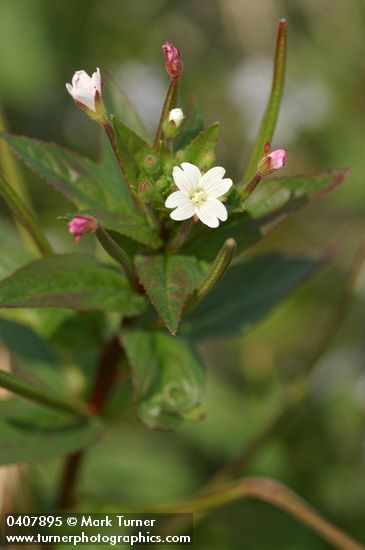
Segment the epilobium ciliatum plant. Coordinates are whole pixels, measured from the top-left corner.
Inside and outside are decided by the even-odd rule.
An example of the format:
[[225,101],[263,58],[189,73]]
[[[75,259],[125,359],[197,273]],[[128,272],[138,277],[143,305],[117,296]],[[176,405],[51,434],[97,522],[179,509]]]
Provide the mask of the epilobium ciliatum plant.
[[[1,319],[2,338],[15,358],[11,372],[0,371],[0,385],[18,396],[0,402],[0,462],[4,464],[67,455],[59,505],[70,505],[81,455],[88,446],[99,439],[106,426],[100,417],[108,398],[122,376],[131,376],[135,414],[150,429],[172,429],[180,422],[202,418],[201,402],[206,376],[194,346],[202,340],[241,334],[259,321],[294,288],[321,265],[321,259],[272,253],[251,256],[246,252],[295,211],[343,182],[347,170],[330,171],[314,175],[266,177],[284,167],[287,155],[282,147],[272,151],[270,145],[278,115],[284,77],[286,42],[286,22],[279,21],[272,90],[264,118],[245,172],[237,182],[232,179],[215,155],[219,124],[203,125],[196,102],[185,108],[177,96],[183,69],[180,51],[168,42],[162,47],[170,82],[154,141],[148,138],[134,110],[128,105],[128,124],[108,111],[101,70],[97,69],[91,76],[79,69],[66,86],[76,105],[100,126],[106,138],[99,164],[62,148],[25,137],[8,134],[1,135],[16,156],[72,205],[61,221],[74,238],[69,252],[60,254],[51,247],[37,219],[8,182],[1,178],[1,192],[18,222],[28,230],[42,257],[21,267],[0,282],[0,308],[59,308],[51,340],[57,343],[56,352],[31,329],[9,320]],[[74,361],[83,337],[95,340],[94,370]],[[70,356],[85,385],[69,386],[62,370],[62,359],[67,363]],[[104,250],[103,258],[78,252],[79,239],[95,239]],[[21,353],[7,337],[9,325],[28,338],[18,342]],[[28,345],[37,342],[36,361],[29,361]],[[239,167],[245,154],[236,157]],[[65,351],[59,354],[60,341]]]

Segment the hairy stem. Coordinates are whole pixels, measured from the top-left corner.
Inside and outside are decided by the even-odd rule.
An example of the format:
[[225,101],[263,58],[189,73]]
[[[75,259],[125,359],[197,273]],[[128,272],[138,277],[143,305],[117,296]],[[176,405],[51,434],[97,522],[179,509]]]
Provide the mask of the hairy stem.
[[[124,354],[118,336],[116,336],[105,344],[99,357],[98,368],[93,387],[87,405],[90,413],[96,415],[101,413],[103,409],[115,380],[117,373],[118,364]],[[61,481],[60,492],[57,505],[58,509],[69,509],[74,503],[74,496],[76,485],[78,479],[84,456],[84,450],[81,450],[68,456],[65,463]]]
[[242,201],[246,200],[256,188],[258,184],[261,180],[262,179],[262,175],[257,172],[256,172],[248,184],[243,188],[242,195]]

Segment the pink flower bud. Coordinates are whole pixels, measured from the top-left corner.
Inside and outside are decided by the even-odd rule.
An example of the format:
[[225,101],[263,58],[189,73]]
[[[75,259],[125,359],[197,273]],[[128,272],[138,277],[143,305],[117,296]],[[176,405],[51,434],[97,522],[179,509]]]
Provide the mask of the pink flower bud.
[[179,77],[183,70],[183,66],[180,53],[180,50],[167,41],[162,47],[165,57],[165,62],[166,70],[170,76],[174,79]]
[[87,233],[91,233],[96,231],[97,227],[97,221],[93,217],[89,216],[81,216],[81,215],[73,218],[68,224],[68,229],[70,233],[74,236],[74,242],[77,243],[81,237]]
[[286,150],[282,149],[278,149],[270,153],[268,156],[271,160],[270,161],[270,167],[274,170],[281,169],[286,163]]
[[269,154],[262,157],[257,167],[257,171],[261,176],[265,176],[271,173],[276,170],[281,169],[286,163],[286,150],[282,149],[277,150],[273,151]]

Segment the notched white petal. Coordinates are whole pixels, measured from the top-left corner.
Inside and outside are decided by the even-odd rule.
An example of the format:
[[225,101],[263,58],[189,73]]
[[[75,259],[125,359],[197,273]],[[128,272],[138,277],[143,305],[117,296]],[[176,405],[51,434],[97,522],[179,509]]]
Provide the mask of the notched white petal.
[[226,171],[223,167],[221,167],[217,166],[210,169],[205,173],[201,179],[201,185],[208,190],[209,190],[210,186],[215,185],[217,181],[223,180],[222,179]]
[[228,178],[224,178],[226,179],[219,180],[213,185],[211,185],[207,191],[207,194],[209,198],[218,198],[226,194],[233,184],[232,180]]
[[199,219],[206,225],[212,228],[215,228],[219,226],[219,222],[214,206],[207,202],[198,208],[196,208],[196,213]]
[[216,215],[218,219],[222,221],[226,221],[228,217],[228,213],[226,208],[222,203],[222,202],[217,199],[212,199],[214,200],[209,200],[208,204],[210,204],[214,210]]
[[180,191],[176,191],[174,192],[168,196],[165,202],[165,207],[170,208],[174,208],[180,206],[178,205],[187,204],[191,204],[187,195]]
[[197,187],[201,180],[201,173],[198,167],[192,164],[187,162],[183,162],[181,165],[188,182],[189,182],[189,186],[190,190],[194,190]]
[[174,181],[179,190],[183,192],[187,195],[189,194],[191,190],[190,181],[183,170],[179,167],[175,166],[172,173]]

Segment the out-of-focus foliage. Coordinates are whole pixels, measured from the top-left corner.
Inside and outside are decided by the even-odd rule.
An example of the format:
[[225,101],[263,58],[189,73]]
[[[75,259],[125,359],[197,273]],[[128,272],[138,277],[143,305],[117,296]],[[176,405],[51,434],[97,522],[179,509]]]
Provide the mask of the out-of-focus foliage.
[[[206,418],[198,424],[184,425],[169,433],[148,432],[130,416],[129,387],[116,390],[108,414],[118,427],[110,430],[105,440],[90,450],[80,486],[85,495],[135,501],[174,499],[197,490],[219,466],[228,460],[270,420],[280,404],[286,382],[304,365],[343,282],[343,274],[365,228],[364,219],[365,192],[363,158],[365,120],[364,3],[359,0],[336,2],[332,0],[261,0],[257,2],[238,0],[121,0],[65,0],[56,3],[43,0],[0,0],[0,105],[11,132],[59,142],[97,160],[100,138],[98,130],[74,105],[63,86],[77,68],[110,70],[140,109],[147,128],[153,130],[158,118],[167,81],[161,60],[161,44],[169,39],[182,49],[185,67],[181,89],[182,107],[187,108],[191,91],[198,97],[206,124],[221,120],[217,161],[234,177],[239,177],[248,157],[270,87],[272,51],[277,18],[287,17],[289,26],[289,50],[287,78],[282,110],[273,145],[288,148],[288,171],[307,172],[352,166],[353,172],[345,185],[325,201],[309,207],[263,243],[262,248],[318,250],[322,245],[333,245],[337,252],[333,263],[247,337],[223,340],[200,346],[209,371],[205,408]],[[364,290],[360,287],[350,313],[330,352],[322,359],[311,382],[310,397],[304,410],[257,455],[245,473],[278,477],[356,536],[363,537],[365,500],[364,466],[365,356],[363,329],[365,318]],[[330,548],[318,536],[264,503],[233,504],[204,519],[195,532],[201,549],[228,549],[232,548],[297,550]],[[52,241],[61,249],[70,249],[64,221],[55,219],[68,209],[38,178],[22,170],[34,207]],[[95,365],[95,339],[91,337],[76,350],[63,351],[69,364],[67,375],[71,385],[82,389]],[[28,312],[10,314],[45,335],[52,334],[55,345],[66,342],[68,333],[76,334],[64,313],[50,323],[46,313]],[[57,484],[60,462],[33,464],[31,482],[40,502],[48,503]],[[1,254],[19,242],[9,228],[7,209],[1,204]],[[6,275],[32,257],[32,252],[19,253],[19,264],[2,267]],[[86,379],[77,378],[72,365],[82,363]],[[90,241],[79,244],[79,250],[88,251]],[[108,101],[121,105],[117,93]]]

